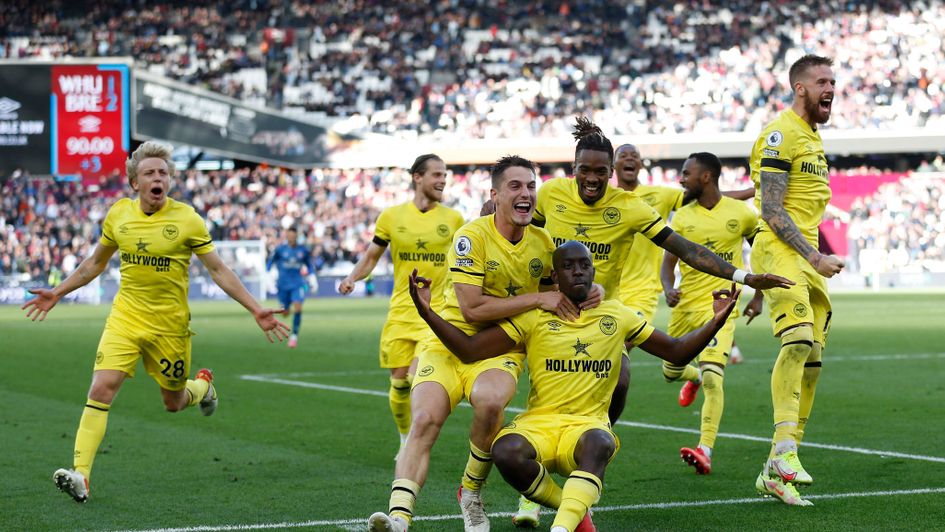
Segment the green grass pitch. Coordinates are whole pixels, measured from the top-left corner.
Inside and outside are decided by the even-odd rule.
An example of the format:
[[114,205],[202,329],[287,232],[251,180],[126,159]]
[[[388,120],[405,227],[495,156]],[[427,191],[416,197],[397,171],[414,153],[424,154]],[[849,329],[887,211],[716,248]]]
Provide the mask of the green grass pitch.
[[[308,301],[298,349],[268,344],[248,314],[235,303],[193,303],[194,367],[214,368],[221,399],[217,414],[206,419],[195,410],[174,414],[164,412],[157,386],[140,368],[138,377],[126,382],[109,416],[108,432],[95,463],[90,502],[81,506],[56,490],[50,477],[57,467],[69,467],[75,430],[90,380],[95,348],[109,307],[60,306],[42,323],[31,323],[17,307],[0,307],[0,472],[0,530],[229,530],[263,528],[363,530],[370,513],[386,509],[398,441],[386,400],[387,374],[377,367],[377,341],[386,311],[386,300],[329,299]],[[753,483],[767,452],[771,420],[769,377],[777,346],[764,320],[738,328],[737,338],[747,361],[726,371],[726,408],[720,431],[737,437],[719,437],[711,476],[698,477],[678,458],[678,448],[697,444],[697,435],[672,429],[698,429],[700,399],[687,410],[675,404],[679,385],[664,384],[655,358],[635,351],[632,387],[623,424],[616,427],[622,449],[609,468],[595,521],[601,531],[646,530],[942,530],[945,489],[945,349],[941,325],[945,324],[945,297],[941,294],[843,294],[835,296],[834,323],[802,457],[816,484],[803,492],[814,497],[814,508],[793,508],[755,496]],[[415,531],[462,530],[455,494],[466,457],[470,408],[461,407],[449,419],[432,454],[430,474],[419,501]],[[517,496],[494,470],[484,494],[488,511],[505,515],[515,508]],[[507,515],[492,517],[493,531],[514,530]],[[512,407],[524,407],[525,378]],[[668,314],[662,308],[656,325],[665,326]],[[543,512],[542,527],[551,525],[551,512]]]

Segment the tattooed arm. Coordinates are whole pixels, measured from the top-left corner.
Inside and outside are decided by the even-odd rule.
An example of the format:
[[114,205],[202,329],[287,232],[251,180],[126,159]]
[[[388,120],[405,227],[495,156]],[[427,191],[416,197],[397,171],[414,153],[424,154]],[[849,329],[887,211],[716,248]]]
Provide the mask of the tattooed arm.
[[818,273],[825,277],[831,277],[840,271],[843,267],[843,262],[838,257],[825,255],[821,253],[808,242],[784,208],[784,201],[787,189],[788,179],[788,174],[784,172],[761,171],[760,175],[761,191],[761,217],[778,237],[794,249],[814,267]]
[[[655,243],[687,264],[697,270],[717,277],[731,280],[736,268],[705,247],[690,241],[674,232],[667,227],[652,239]],[[759,275],[749,273],[744,280],[746,284],[756,289],[785,288],[796,283],[785,278],[768,273]]]

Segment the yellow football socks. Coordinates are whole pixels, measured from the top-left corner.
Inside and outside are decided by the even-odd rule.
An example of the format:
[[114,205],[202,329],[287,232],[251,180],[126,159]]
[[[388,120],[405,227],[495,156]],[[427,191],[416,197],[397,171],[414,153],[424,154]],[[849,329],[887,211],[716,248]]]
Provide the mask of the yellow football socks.
[[699,381],[700,377],[698,369],[690,365],[679,366],[673,365],[667,362],[663,362],[663,375],[666,382],[672,382],[680,380],[693,381]]
[[801,384],[804,368],[812,349],[813,341],[812,327],[808,325],[803,325],[791,329],[781,335],[781,348],[773,369],[771,380],[771,389],[774,408],[774,422],[776,427],[783,423],[792,423],[796,425],[798,419]]
[[411,382],[409,378],[395,378],[391,377],[390,381],[389,396],[390,409],[393,415],[395,423],[400,434],[404,435],[408,433],[411,421],[410,402],[410,396]]
[[401,479],[396,479],[392,484],[388,516],[394,517],[401,517],[409,524],[412,520],[415,502],[421,488],[419,484],[408,479],[403,478]]
[[568,530],[573,530],[580,524],[589,508],[598,502],[602,488],[602,480],[587,471],[574,470],[565,483],[562,490],[561,503],[552,525],[552,529],[558,526],[564,527]]
[[462,480],[462,486],[469,490],[480,491],[492,467],[492,457],[491,452],[487,452],[480,449],[471,441],[469,443],[470,451]]
[[716,439],[724,406],[724,392],[723,387],[724,371],[721,367],[713,365],[705,365],[702,371],[702,388],[704,395],[704,400],[701,412],[702,419],[700,430],[701,434],[699,444],[714,449],[714,443]]
[[185,387],[190,396],[188,403],[188,406],[196,406],[205,396],[209,388],[210,384],[209,382],[203,379],[195,379],[191,380],[187,380]]
[[805,427],[811,412],[814,400],[817,382],[821,373],[822,365],[822,344],[815,342],[812,347],[811,352],[804,366],[803,377],[801,383],[801,392],[799,404],[799,413],[798,424],[796,432],[796,440],[799,444],[803,438]]
[[80,420],[76,436],[74,451],[74,470],[83,474],[86,479],[90,479],[90,473],[97,450],[105,435],[110,405],[93,400],[88,398]]
[[546,507],[558,509],[561,505],[562,491],[561,487],[557,485],[552,477],[543,466],[539,462],[539,473],[535,480],[526,491],[522,492],[525,497]]

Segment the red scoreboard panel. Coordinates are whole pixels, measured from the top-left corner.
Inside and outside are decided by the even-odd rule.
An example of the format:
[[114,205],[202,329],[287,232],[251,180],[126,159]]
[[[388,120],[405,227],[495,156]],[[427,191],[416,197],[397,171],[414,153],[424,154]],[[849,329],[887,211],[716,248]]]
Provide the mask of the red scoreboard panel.
[[0,64],[0,99],[4,99],[7,108],[16,108],[2,116],[8,121],[0,127],[0,149],[3,161],[0,165],[0,171],[8,173],[19,168],[38,175],[71,176],[96,183],[101,175],[124,174],[124,165],[128,155],[130,139],[130,62],[114,59],[107,62],[43,63],[7,61]]

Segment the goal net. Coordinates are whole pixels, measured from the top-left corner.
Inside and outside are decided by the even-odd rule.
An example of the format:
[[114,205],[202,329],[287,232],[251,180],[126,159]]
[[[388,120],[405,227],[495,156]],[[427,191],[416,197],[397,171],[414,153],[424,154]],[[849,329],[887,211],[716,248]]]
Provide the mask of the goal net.
[[[268,276],[265,268],[266,258],[266,248],[263,240],[249,240],[221,241],[214,241],[215,248],[224,263],[233,270],[252,295],[260,301],[265,299]],[[191,263],[197,267],[191,269],[191,298],[225,299],[229,297],[215,284],[206,269],[196,261]]]

